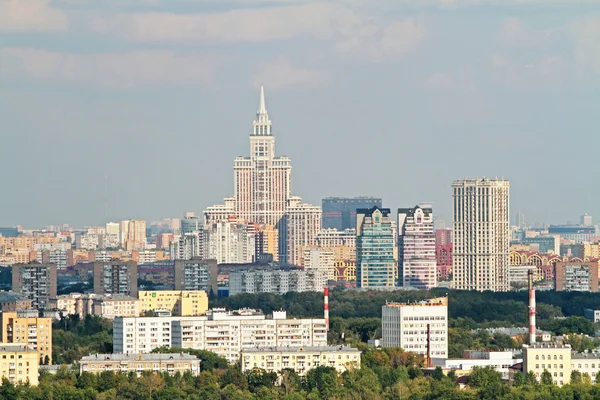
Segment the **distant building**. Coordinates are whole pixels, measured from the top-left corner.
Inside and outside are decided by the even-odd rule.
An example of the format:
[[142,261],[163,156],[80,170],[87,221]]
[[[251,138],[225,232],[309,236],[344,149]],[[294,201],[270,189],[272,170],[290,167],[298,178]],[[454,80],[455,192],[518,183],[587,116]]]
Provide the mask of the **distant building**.
[[301,377],[305,376],[307,372],[314,368],[321,366],[334,368],[339,373],[360,369],[361,363],[361,352],[359,349],[346,346],[319,346],[285,347],[254,348],[246,348],[241,350],[241,369],[242,373],[246,373],[255,368],[261,369],[270,372],[279,373],[285,369],[290,369],[296,372]]
[[0,379],[6,379],[13,384],[28,384],[34,386],[38,386],[39,364],[39,357],[38,352],[24,344],[14,344],[0,343],[0,375]]
[[452,183],[454,208],[453,233],[453,250],[452,287],[461,290],[478,290],[505,291],[509,290],[508,274],[510,235],[509,206],[509,182],[505,180],[493,179],[461,179]]
[[170,256],[172,260],[189,260],[196,257],[204,258],[205,254],[208,254],[208,232],[203,230],[183,234],[176,240],[171,241],[170,246]]
[[394,257],[394,250],[395,236],[389,207],[381,209],[376,206],[370,209],[361,209],[357,210],[357,235],[356,246],[357,258],[356,269],[357,287],[362,288],[379,288],[394,287],[395,283],[396,261]]
[[273,225],[258,225],[255,234],[256,243],[255,256],[256,261],[261,262],[279,262],[279,232]]
[[218,292],[218,285],[217,281],[218,271],[218,266],[216,260],[206,260],[194,258],[190,260],[179,260],[175,261],[175,278],[174,290],[187,290],[204,291],[209,294],[212,292],[215,296]]
[[547,254],[552,253],[550,254],[560,255],[560,237],[557,235],[551,235],[549,236],[545,236],[527,237],[523,238],[520,242],[529,246],[533,245],[537,246],[537,249],[530,249],[540,253]]
[[432,361],[433,366],[439,366],[443,368],[458,371],[463,371],[469,374],[475,366],[481,368],[490,367],[502,374],[502,379],[509,380],[509,370],[510,366],[522,362],[522,359],[513,358],[513,351],[492,351],[466,350],[463,358],[433,358]]
[[448,297],[430,299],[420,302],[410,303],[388,303],[382,307],[382,347],[401,347],[406,351],[427,356],[427,330],[429,325],[431,341],[430,353],[432,358],[448,358]]
[[592,215],[590,215],[586,213],[587,214],[582,215],[580,219],[580,225],[587,226],[592,226],[593,222],[593,220]]
[[589,319],[593,321],[595,323],[600,322],[600,309],[585,309],[584,312],[584,316]]
[[15,264],[12,268],[12,285],[13,291],[19,293],[32,301],[32,307],[39,309],[47,308],[50,298],[55,297],[57,293],[57,268],[56,264],[42,264],[34,262],[26,264]]
[[175,316],[197,316],[205,314],[208,309],[208,297],[205,291],[199,290],[175,290],[147,291],[143,290],[139,292],[140,308],[140,312],[144,313],[156,311],[168,311]]
[[594,226],[568,225],[550,225],[548,229],[549,234],[559,235],[562,239],[572,240],[574,243],[579,244],[587,242],[594,242],[596,238],[600,237],[600,235]]
[[294,196],[289,199],[288,204],[280,233],[280,242],[282,242],[285,253],[280,255],[282,263],[300,266],[302,262],[302,248],[316,245],[316,237],[321,228],[321,208],[310,204],[302,203],[301,198]]
[[32,348],[39,353],[37,359],[52,364],[52,322],[51,318],[44,318],[25,316],[21,316],[20,312],[2,312],[1,316],[0,337],[2,345],[7,343],[14,344],[21,344]]
[[284,294],[290,292],[308,292],[306,291],[320,292],[327,286],[328,276],[327,272],[319,270],[266,270],[244,271],[233,271],[229,273],[229,296],[244,293],[273,293]]
[[104,262],[95,262],[93,269],[93,286],[95,294],[121,294],[137,298],[138,285],[137,264],[133,261],[114,261]]
[[556,264],[555,277],[555,291],[573,291],[594,292],[598,292],[598,262],[560,262]]
[[146,221],[142,220],[125,220],[120,222],[120,239],[122,247],[127,250],[135,250],[144,249],[146,245]]
[[0,236],[5,237],[11,237],[15,238],[19,236],[19,231],[17,227],[0,227]]
[[99,317],[112,320],[117,317],[128,317],[140,315],[140,300],[129,296],[117,294],[113,295],[100,295],[92,294],[70,293],[70,294],[58,296],[51,300],[51,306],[64,316],[73,315],[77,315],[80,319],[84,319],[87,315]]
[[356,228],[356,221],[357,209],[369,209],[375,206],[382,209],[382,199],[373,197],[327,197],[322,200],[322,220],[324,229],[332,228],[342,231],[346,229],[352,229]]
[[186,216],[180,220],[180,225],[181,236],[186,234],[201,231],[204,229],[203,218],[193,215],[189,215],[191,216]]
[[217,263],[250,263],[255,261],[255,226],[232,216],[230,219],[209,223],[206,226],[207,258],[217,260]]
[[24,296],[18,293],[12,292],[0,292],[0,311],[5,312],[14,312],[33,308],[33,304],[31,299]]
[[322,271],[326,275],[328,280],[335,280],[334,255],[333,251],[328,250],[321,248],[311,248],[303,251],[302,266],[304,270],[315,270]]
[[182,375],[188,371],[194,376],[199,375],[201,361],[198,357],[184,353],[133,354],[114,354],[95,354],[83,357],[79,362],[80,374],[86,372],[98,375],[106,371],[110,371],[127,374],[133,372],[140,376],[143,372],[166,373],[173,375],[177,373]]
[[436,247],[433,226],[433,214],[431,205],[418,205],[412,208],[398,208],[398,256],[399,286],[411,287],[419,289],[429,289],[437,286]]

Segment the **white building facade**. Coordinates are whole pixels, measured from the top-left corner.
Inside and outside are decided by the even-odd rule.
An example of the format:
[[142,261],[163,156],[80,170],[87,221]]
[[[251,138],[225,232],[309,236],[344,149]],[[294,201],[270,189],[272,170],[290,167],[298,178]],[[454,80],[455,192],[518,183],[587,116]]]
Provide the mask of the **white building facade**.
[[334,253],[333,251],[322,248],[313,248],[309,249],[304,249],[302,256],[302,266],[304,270],[321,271],[326,274],[328,280],[335,280]]
[[320,292],[327,286],[328,276],[326,272],[318,270],[258,270],[254,271],[232,271],[229,275],[229,296],[244,293],[273,293],[284,294],[288,292],[304,292],[313,291]]
[[452,284],[453,288],[463,290],[477,290],[506,291],[510,289],[509,280],[510,250],[509,182],[505,180],[480,178],[455,181],[452,185],[453,193],[453,280]]
[[430,333],[430,357],[435,358],[448,358],[448,297],[442,297],[415,303],[388,303],[382,307],[382,347],[400,347],[407,351],[422,355],[427,355],[427,347],[428,325]]

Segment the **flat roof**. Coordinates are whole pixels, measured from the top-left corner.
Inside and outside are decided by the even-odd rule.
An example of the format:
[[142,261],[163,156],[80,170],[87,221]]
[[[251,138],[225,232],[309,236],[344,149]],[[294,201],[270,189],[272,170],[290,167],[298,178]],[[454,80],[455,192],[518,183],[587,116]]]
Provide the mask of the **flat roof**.
[[337,346],[299,346],[291,347],[287,346],[265,347],[261,347],[243,348],[241,353],[248,352],[254,353],[269,352],[330,352],[343,351],[360,352],[359,349],[346,346],[339,345]]
[[190,353],[148,353],[130,354],[114,353],[112,354],[94,354],[82,357],[81,361],[166,361],[170,360],[179,361],[199,361],[198,357],[188,354]]

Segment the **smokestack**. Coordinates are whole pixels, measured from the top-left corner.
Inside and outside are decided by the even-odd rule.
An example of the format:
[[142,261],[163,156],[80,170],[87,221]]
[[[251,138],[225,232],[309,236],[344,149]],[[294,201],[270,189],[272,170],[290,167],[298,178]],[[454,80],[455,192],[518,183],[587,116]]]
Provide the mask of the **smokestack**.
[[534,272],[531,268],[528,272],[529,297],[529,343],[532,344],[536,342],[536,312],[535,291],[533,283],[533,274]]
[[324,290],[324,316],[327,332],[329,332],[329,313],[328,294],[328,287],[325,287]]
[[431,368],[432,365],[431,360],[431,325],[429,324],[427,324],[427,361],[426,366],[427,368]]

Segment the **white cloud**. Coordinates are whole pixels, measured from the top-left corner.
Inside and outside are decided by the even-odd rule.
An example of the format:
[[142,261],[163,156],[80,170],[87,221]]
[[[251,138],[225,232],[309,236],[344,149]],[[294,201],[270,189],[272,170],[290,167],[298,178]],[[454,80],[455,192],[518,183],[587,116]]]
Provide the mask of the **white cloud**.
[[496,75],[496,77],[501,83],[515,88],[522,89],[536,85],[542,84],[542,88],[547,85],[556,86],[566,83],[569,79],[571,75],[571,67],[569,63],[565,58],[555,55],[549,55],[537,57],[532,57],[524,55],[511,57],[496,53],[491,56],[490,61],[493,71]]
[[577,71],[580,77],[585,77],[590,72],[600,78],[600,17],[591,17],[586,19],[578,21],[572,24],[571,30],[571,34],[575,44],[574,53]]
[[252,84],[254,88],[267,81],[270,89],[279,90],[291,87],[310,87],[327,82],[329,78],[328,74],[324,71],[310,68],[306,68],[294,66],[286,57],[281,57],[271,61],[260,64],[256,72]]
[[383,61],[396,58],[415,49],[426,36],[426,30],[420,25],[418,20],[412,19],[404,19],[406,20],[395,21],[384,28],[378,27],[373,20],[364,21],[362,25],[355,34],[337,45],[337,50],[342,53],[352,54],[365,60],[374,61]]
[[67,27],[67,18],[61,10],[54,8],[50,5],[50,0],[0,0],[0,31],[66,31]]
[[514,17],[510,17],[505,20],[497,37],[502,44],[520,48],[540,48],[545,47],[557,40],[556,34],[559,30],[558,28],[548,29],[533,29],[524,24],[519,18]]
[[156,12],[121,14],[93,17],[89,28],[98,33],[117,36],[136,42],[184,42],[215,43],[238,43],[267,42],[303,37],[332,38],[336,36],[350,34],[352,27],[359,22],[359,17],[348,8],[332,4],[314,3],[301,5],[248,9],[241,9],[217,13],[188,14],[160,13]]
[[0,50],[0,57],[3,61],[0,65],[0,79],[16,79],[23,78],[42,81],[79,84],[115,88],[128,88],[149,85],[180,85],[207,84],[211,83],[214,69],[222,60],[206,55],[184,55],[169,51],[137,51],[117,53],[80,54],[60,53],[28,48],[6,48]]

